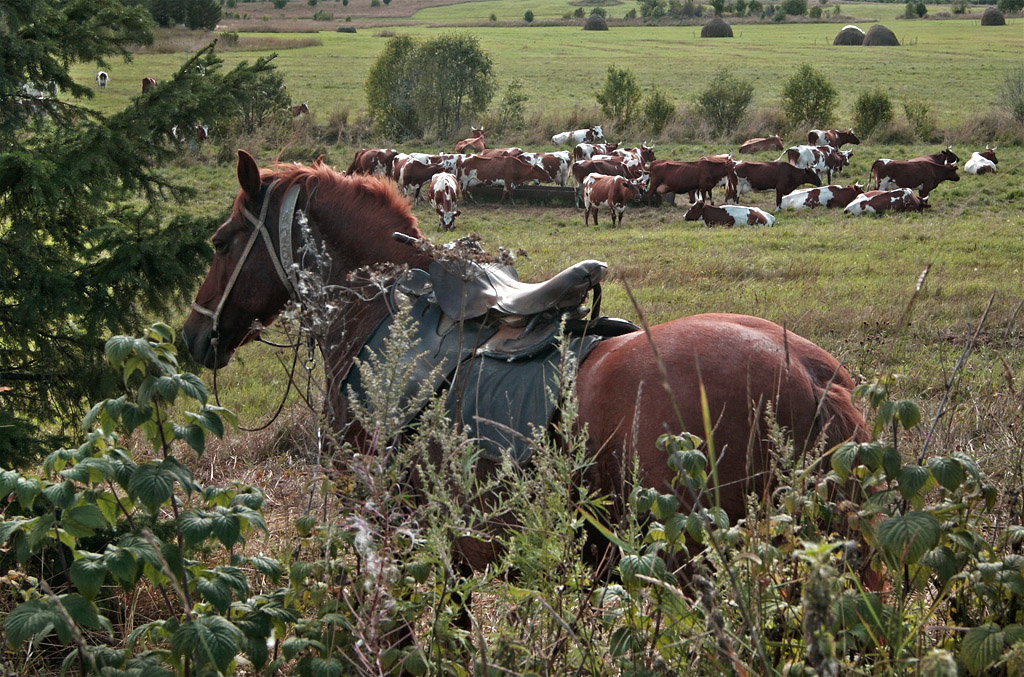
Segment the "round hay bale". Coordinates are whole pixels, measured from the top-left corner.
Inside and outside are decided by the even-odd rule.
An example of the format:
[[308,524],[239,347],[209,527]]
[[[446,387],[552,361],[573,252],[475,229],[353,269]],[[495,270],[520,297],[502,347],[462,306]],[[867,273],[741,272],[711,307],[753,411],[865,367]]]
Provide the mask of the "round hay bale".
[[899,46],[900,44],[894,33],[890,29],[880,24],[874,24],[866,33],[862,44],[865,46]]
[[850,45],[859,46],[863,44],[865,35],[864,31],[858,27],[853,25],[847,25],[837,34],[832,45]]
[[986,26],[1001,26],[1006,24],[1003,13],[996,8],[997,7],[989,6],[984,12],[981,19],[981,25]]
[[583,27],[583,30],[587,30],[608,31],[608,26],[606,20],[599,14],[591,14],[586,21]]
[[719,16],[715,16],[702,27],[701,34],[701,38],[714,38],[733,37],[733,32],[731,26],[727,23]]
[[357,31],[356,26],[348,26],[342,25],[344,26],[339,26],[336,30],[336,32],[347,33],[356,33]]

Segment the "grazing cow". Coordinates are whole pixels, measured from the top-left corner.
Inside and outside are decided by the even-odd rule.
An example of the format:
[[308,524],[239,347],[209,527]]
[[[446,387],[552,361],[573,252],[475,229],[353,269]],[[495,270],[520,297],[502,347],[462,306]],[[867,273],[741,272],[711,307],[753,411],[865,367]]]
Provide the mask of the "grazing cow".
[[815,188],[796,190],[783,197],[780,204],[781,209],[798,209],[812,208],[820,206],[837,208],[846,206],[857,197],[864,193],[863,186],[858,183],[850,186],[831,185]]
[[157,85],[157,81],[155,78],[147,76],[142,79],[142,93],[144,94],[148,92]]
[[472,199],[470,189],[477,185],[494,186],[503,186],[504,190],[501,197],[501,202],[507,196],[514,206],[514,191],[517,186],[531,181],[542,182],[551,180],[548,174],[542,167],[533,165],[517,157],[511,156],[492,158],[468,155],[458,159],[456,175],[463,193]]
[[447,171],[441,163],[432,162],[429,156],[421,154],[399,154],[395,160],[393,168],[393,177],[406,196],[412,190],[414,202],[418,202],[421,198],[421,190],[424,184],[429,183],[435,175]]
[[99,89],[105,89],[109,81],[109,76],[107,72],[100,70],[96,75],[96,82]]
[[467,153],[474,149],[478,153],[483,152],[485,148],[484,129],[471,126],[472,136],[457,142],[454,148],[454,153],[458,154]]
[[918,191],[921,197],[927,197],[932,190],[940,183],[944,181],[959,181],[956,163],[950,164],[942,164],[930,161],[895,161],[884,159],[878,159],[871,165],[871,173],[874,178],[874,190],[887,190],[893,188],[907,188]]
[[591,173],[585,179],[583,185],[583,200],[585,215],[585,225],[588,226],[591,212],[597,227],[599,206],[606,205],[610,212],[613,228],[616,224],[616,216],[620,226],[626,203],[640,195],[643,190],[643,178],[631,180],[621,176],[613,176],[595,173]]
[[725,156],[705,156],[694,162],[682,162],[663,160],[652,162],[650,166],[650,187],[648,193],[648,205],[653,194],[678,193],[688,193],[699,192],[701,198],[711,203],[712,189],[718,185],[722,179],[726,179],[727,194],[734,189],[735,181],[734,162],[729,154]]
[[371,148],[358,150],[346,173],[351,174],[382,175],[393,176],[393,167],[398,151],[394,149]]
[[609,154],[618,149],[618,143],[581,143],[576,145],[573,151],[573,161],[577,162],[590,159],[595,155]]
[[871,214],[880,214],[886,211],[892,211],[896,212],[911,211],[920,212],[924,209],[929,207],[926,196],[917,197],[909,188],[899,188],[894,190],[876,190],[863,193],[850,202],[844,209],[844,213],[852,215]]
[[707,204],[703,201],[699,200],[688,209],[684,216],[684,221],[703,221],[707,226],[722,225],[730,227],[737,225],[759,226],[761,225],[772,226],[776,220],[774,216],[758,208],[735,205],[725,205],[718,207]]
[[784,157],[786,162],[800,169],[810,169],[817,173],[820,179],[827,178],[828,183],[831,183],[833,173],[838,173],[849,164],[852,151],[841,151],[830,146],[821,146],[801,145],[788,148],[776,161],[781,161]]
[[783,143],[779,135],[775,135],[768,137],[761,137],[749,139],[742,144],[737,151],[740,153],[753,153],[772,150],[782,151],[784,147]]
[[734,164],[735,184],[732,192],[727,188],[727,200],[736,201],[745,192],[775,190],[776,196],[776,212],[780,209],[783,196],[790,193],[802,184],[810,183],[816,186],[822,185],[818,175],[810,169],[800,169],[786,162],[752,162],[742,161]]
[[543,168],[549,176],[549,181],[563,187],[567,185],[572,163],[568,150],[544,153],[534,153],[524,152],[518,157],[531,164]]
[[208,125],[197,124],[195,129],[196,133],[196,142],[202,142],[209,139],[209,129]]
[[308,114],[310,112],[307,101],[298,105],[290,107],[290,111],[293,117],[297,117],[304,114]]
[[586,177],[593,173],[612,176],[622,176],[628,179],[637,179],[642,171],[641,167],[624,163],[622,158],[613,156],[604,156],[573,163],[571,170],[576,185],[575,202],[577,207],[581,205],[582,195],[582,188]]
[[427,191],[427,198],[429,202],[439,216],[439,230],[455,230],[454,219],[462,213],[457,208],[458,201],[462,196],[456,176],[447,172],[441,172],[434,175],[431,179]]
[[841,148],[845,144],[858,144],[861,142],[851,129],[847,130],[839,130],[835,129],[823,130],[811,129],[808,134],[808,144],[814,146],[830,146],[837,149]]
[[978,175],[989,173],[996,173],[998,161],[995,154],[996,149],[987,147],[985,151],[981,152],[974,152],[971,157],[964,166],[964,171],[969,174]]
[[552,142],[556,145],[565,145],[570,143],[574,146],[581,143],[594,143],[604,138],[601,126],[598,125],[587,128],[564,132],[557,134],[552,137]]

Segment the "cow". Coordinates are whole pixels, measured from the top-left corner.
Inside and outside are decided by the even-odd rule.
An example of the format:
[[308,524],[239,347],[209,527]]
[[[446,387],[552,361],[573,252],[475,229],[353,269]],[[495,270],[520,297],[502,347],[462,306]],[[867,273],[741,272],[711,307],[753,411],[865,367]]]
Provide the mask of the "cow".
[[618,143],[579,143],[574,148],[572,158],[575,162],[591,159],[595,155],[608,154],[617,149]]
[[583,185],[583,198],[585,221],[585,226],[589,226],[589,219],[592,212],[594,218],[595,226],[599,225],[598,220],[599,207],[606,205],[610,212],[613,228],[616,224],[616,216],[621,226],[622,215],[627,202],[637,197],[643,190],[643,177],[631,180],[621,176],[614,176],[595,173],[591,173],[585,179]]
[[549,181],[563,187],[567,185],[572,162],[568,151],[555,151],[557,152],[537,153],[524,152],[518,157],[531,164],[543,168],[549,176]]
[[147,76],[142,79],[142,93],[144,94],[148,92],[157,85],[157,80],[153,77]]
[[110,79],[107,72],[101,70],[97,72],[96,77],[96,82],[99,89],[105,89]]
[[648,192],[648,205],[653,194],[700,192],[700,197],[711,203],[711,191],[724,178],[727,183],[727,193],[732,190],[729,186],[735,184],[734,162],[729,154],[725,156],[705,156],[694,162],[682,162],[663,160],[652,162],[650,166],[650,186]]
[[924,209],[930,207],[927,196],[917,196],[908,188],[899,188],[894,190],[876,190],[863,193],[850,202],[844,209],[844,213],[851,215],[872,214],[880,214],[886,211],[913,211],[920,212]]
[[987,147],[985,151],[972,153],[971,157],[964,166],[964,171],[969,174],[978,175],[989,173],[996,173],[998,161],[995,154],[996,149]]
[[863,186],[857,183],[851,186],[828,185],[822,187],[796,190],[783,197],[780,204],[781,209],[792,209],[796,210],[821,206],[837,208],[846,206],[857,197],[864,193]]
[[586,177],[593,173],[612,176],[622,176],[628,179],[635,179],[639,177],[642,170],[640,166],[627,165],[622,158],[611,156],[605,156],[601,158],[595,158],[573,163],[571,170],[577,188],[575,196],[576,207],[580,206],[582,198],[582,188]]
[[601,126],[598,125],[587,128],[564,132],[556,134],[552,137],[552,142],[556,145],[565,145],[571,143],[574,145],[582,143],[594,143],[604,138]]
[[393,178],[406,196],[413,190],[413,202],[418,202],[421,198],[421,190],[424,184],[429,183],[435,175],[446,171],[446,167],[440,163],[431,161],[431,157],[421,154],[402,154],[396,156],[393,168]]
[[393,167],[398,151],[394,149],[369,148],[358,150],[346,173],[350,174],[370,174],[393,176]]
[[879,159],[874,162],[871,167],[875,190],[887,190],[891,188],[907,188],[918,191],[922,198],[928,197],[929,193],[940,183],[944,181],[960,181],[957,172],[957,164],[942,164],[930,161],[895,161],[884,159]]
[[783,196],[789,194],[802,184],[809,183],[820,187],[822,184],[817,174],[810,169],[802,169],[785,162],[752,162],[742,161],[734,164],[735,183],[731,191],[727,188],[727,200],[735,202],[745,192],[774,190],[776,199],[776,212],[780,209]]
[[456,143],[454,149],[454,153],[458,154],[467,153],[474,149],[479,153],[485,149],[484,129],[471,126],[472,136]]
[[811,129],[808,134],[808,144],[814,146],[830,146],[838,150],[845,144],[858,144],[861,142],[851,129],[847,130],[839,130],[835,129],[823,130]]
[[195,130],[196,132],[196,141],[201,143],[202,142],[209,139],[209,129],[208,125],[196,124]]
[[830,146],[801,145],[788,148],[775,162],[783,160],[800,169],[810,169],[816,172],[820,179],[827,177],[827,183],[831,183],[833,173],[838,173],[849,164],[852,151],[841,151]]
[[308,114],[310,112],[307,101],[298,105],[290,107],[290,111],[293,117],[298,117],[304,114]]
[[542,182],[550,181],[550,177],[542,167],[533,165],[517,157],[510,156],[491,158],[468,155],[458,159],[456,175],[463,193],[473,199],[469,189],[478,185],[493,186],[503,186],[504,190],[501,197],[502,202],[507,195],[514,206],[514,191],[517,186],[531,181]]
[[507,148],[486,148],[478,154],[484,157],[522,156],[526,151],[518,147],[509,147]]
[[461,197],[461,192],[456,176],[448,172],[440,172],[433,176],[427,189],[427,198],[429,202],[439,216],[439,230],[455,230],[454,219],[462,213],[457,209],[458,201]]
[[906,160],[906,162],[932,162],[940,164],[959,164],[960,159],[952,150],[951,144],[941,151],[937,153],[929,155],[916,157]]
[[774,135],[769,137],[761,137],[749,139],[739,146],[738,152],[746,154],[772,150],[782,151],[784,147],[783,143],[779,135]]
[[684,221],[703,221],[707,226],[722,225],[730,227],[737,225],[759,226],[761,225],[772,226],[776,220],[774,216],[758,208],[735,205],[725,205],[718,207],[707,204],[703,200],[699,200],[687,210],[684,216]]
[[624,149],[616,149],[611,151],[610,155],[622,157],[627,161],[633,160],[641,166],[645,166],[656,159],[654,154],[653,147],[647,145],[643,142],[640,147]]

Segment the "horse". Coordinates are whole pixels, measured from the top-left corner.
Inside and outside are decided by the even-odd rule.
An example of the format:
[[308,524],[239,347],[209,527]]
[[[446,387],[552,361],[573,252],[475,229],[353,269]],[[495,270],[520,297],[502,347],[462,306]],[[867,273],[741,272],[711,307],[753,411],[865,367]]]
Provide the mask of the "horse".
[[[680,318],[599,341],[577,369],[578,426],[586,426],[588,451],[594,460],[582,479],[595,491],[610,498],[609,521],[620,519],[627,499],[635,459],[641,483],[662,492],[673,491],[673,474],[656,442],[662,432],[705,431],[704,404],[708,407],[717,463],[721,506],[733,521],[745,516],[747,493],[767,487],[776,424],[788,431],[797,454],[830,449],[846,441],[868,442],[870,430],[850,397],[854,381],[836,358],[812,342],[766,319],[736,314],[710,313]],[[240,189],[227,220],[213,234],[214,257],[181,332],[192,358],[211,369],[225,368],[238,348],[258,337],[296,295],[296,263],[301,223],[332,259],[326,285],[341,285],[354,292],[336,301],[340,323],[321,344],[327,376],[327,404],[334,427],[358,449],[368,449],[366,435],[352,419],[346,394],[339,385],[373,329],[391,312],[383,295],[370,293],[371,282],[360,282],[356,271],[383,263],[426,270],[433,260],[425,250],[397,241],[423,237],[409,206],[392,181],[374,176],[341,174],[319,162],[311,166],[279,165],[261,170],[251,155],[240,149],[236,168]],[[466,538],[455,544],[459,555],[469,567],[480,570],[497,556],[493,545]],[[482,478],[495,471],[497,462],[481,455],[475,472]],[[693,506],[693,499],[679,488],[680,503]],[[295,217],[296,204],[301,206],[305,220]]]

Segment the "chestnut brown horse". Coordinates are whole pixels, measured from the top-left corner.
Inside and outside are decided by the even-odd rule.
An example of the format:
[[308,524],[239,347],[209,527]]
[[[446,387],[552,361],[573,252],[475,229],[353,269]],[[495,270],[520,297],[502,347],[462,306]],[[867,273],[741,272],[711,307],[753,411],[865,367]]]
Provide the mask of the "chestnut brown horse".
[[[721,504],[733,521],[744,515],[746,494],[758,486],[769,465],[772,442],[766,412],[788,431],[798,452],[831,447],[848,440],[868,441],[867,425],[851,401],[852,379],[838,361],[825,350],[769,321],[751,316],[713,313],[680,318],[642,331],[602,340],[579,368],[577,380],[580,424],[588,426],[589,449],[595,460],[586,477],[592,488],[623,503],[622,494],[635,454],[644,484],[671,492],[673,473],[655,442],[663,432],[705,431],[700,390],[705,389],[718,465]],[[426,253],[392,238],[395,231],[420,239],[421,233],[407,203],[391,182],[377,177],[341,175],[319,162],[312,166],[284,165],[261,171],[250,155],[240,150],[237,171],[241,187],[230,216],[213,235],[215,258],[184,325],[183,336],[194,359],[211,368],[225,367],[235,350],[258,335],[260,325],[268,325],[295,294],[296,245],[299,226],[292,214],[297,205],[304,212],[312,238],[331,255],[329,283],[353,291],[338,302],[341,310],[332,336],[324,342],[332,414],[336,427],[358,445],[361,432],[351,423],[345,398],[337,386],[371,331],[388,312],[385,300],[349,277],[353,271],[382,262],[426,269],[432,261]],[[489,546],[476,542],[460,544],[462,556],[475,568],[485,565],[494,554]],[[494,468],[486,458],[480,458],[478,473],[485,474]]]

